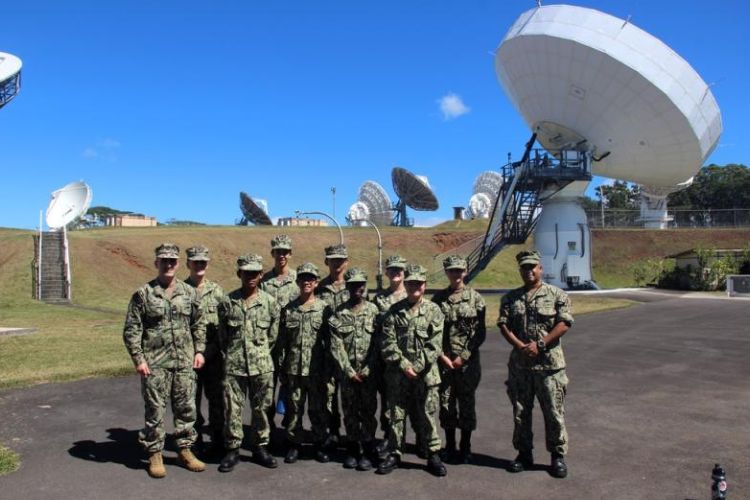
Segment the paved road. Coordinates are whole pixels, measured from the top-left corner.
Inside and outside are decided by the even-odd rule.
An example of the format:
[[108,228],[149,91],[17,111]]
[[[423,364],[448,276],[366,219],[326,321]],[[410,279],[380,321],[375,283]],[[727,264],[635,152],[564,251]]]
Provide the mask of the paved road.
[[[580,317],[565,339],[570,381],[567,409],[571,449],[568,461],[571,473],[565,481],[551,478],[544,468],[512,476],[503,469],[516,453],[511,448],[511,410],[503,389],[508,349],[494,328],[483,351],[484,372],[479,397],[479,427],[474,442],[477,465],[450,466],[447,478],[432,478],[414,455],[406,455],[407,467],[384,477],[342,469],[339,463],[320,464],[307,460],[270,471],[245,461],[231,474],[218,474],[214,463],[205,473],[193,474],[168,462],[168,478],[149,480],[134,436],[143,419],[138,380],[132,377],[38,386],[30,389],[0,392],[0,440],[23,455],[22,469],[0,479],[0,498],[65,498],[102,499],[131,497],[148,498],[358,498],[504,498],[619,499],[650,498],[697,499],[710,498],[710,472],[715,461],[727,467],[731,498],[750,498],[750,431],[746,428],[750,409],[750,315],[747,301],[692,299],[650,295],[648,301],[628,309]],[[546,464],[549,458],[543,448],[543,432],[537,433],[537,460]],[[535,429],[543,431],[541,415],[536,411]]]

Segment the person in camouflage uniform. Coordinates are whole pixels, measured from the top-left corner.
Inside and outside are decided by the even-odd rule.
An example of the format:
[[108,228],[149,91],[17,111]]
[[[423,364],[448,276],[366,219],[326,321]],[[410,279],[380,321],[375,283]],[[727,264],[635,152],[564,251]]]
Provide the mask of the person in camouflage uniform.
[[220,332],[225,359],[224,399],[226,408],[225,445],[227,453],[220,463],[219,471],[226,472],[232,471],[240,459],[239,451],[243,438],[243,410],[246,394],[250,404],[252,415],[252,440],[253,458],[261,465],[274,469],[278,464],[267,450],[270,434],[270,426],[268,420],[268,409],[273,400],[273,380],[274,364],[271,354],[278,336],[280,308],[274,298],[259,288],[263,267],[261,255],[249,254],[237,258],[237,275],[241,282],[241,288],[231,292],[219,306]]
[[388,436],[388,454],[378,467],[379,474],[387,474],[398,467],[402,451],[405,420],[407,415],[413,416],[419,434],[425,437],[428,454],[427,465],[429,471],[438,477],[448,474],[439,455],[441,444],[434,419],[434,414],[438,405],[438,388],[440,381],[437,359],[442,346],[444,317],[438,305],[424,299],[427,270],[421,266],[413,264],[406,267],[405,278],[407,298],[393,305],[383,320],[383,336],[382,355],[386,363],[386,377],[390,428]]
[[[379,310],[378,322],[375,341],[378,353],[382,350],[382,320],[392,305],[406,297],[406,291],[403,280],[405,268],[407,264],[406,260],[397,254],[393,254],[386,259],[386,274],[389,280],[389,288],[378,292],[375,296],[373,301]],[[378,392],[380,396],[380,427],[383,433],[383,438],[376,451],[380,454],[384,453],[387,443],[387,433],[389,427],[387,417],[387,387],[385,381],[385,363],[379,354],[375,366],[375,375]]]
[[[261,289],[275,297],[281,309],[299,295],[299,290],[296,283],[296,272],[290,266],[289,259],[292,254],[292,240],[287,234],[281,234],[274,237],[271,241],[271,254],[274,260],[274,267],[263,275]],[[278,388],[278,375],[279,371],[278,358],[278,347],[272,353],[275,367],[273,385],[274,394],[279,393],[278,398],[283,404],[284,396],[283,397],[284,388]],[[276,406],[273,402],[269,409],[268,417],[271,428],[275,429]]]
[[318,268],[313,263],[305,263],[297,268],[297,284],[301,295],[292,301],[282,310],[279,334],[279,364],[281,368],[280,377],[283,385],[287,387],[286,410],[286,432],[288,448],[285,458],[286,463],[297,462],[302,442],[303,418],[305,410],[305,403],[309,404],[308,415],[311,423],[314,442],[316,449],[316,459],[321,462],[330,461],[324,446],[328,436],[328,424],[326,406],[327,382],[329,378],[325,366],[328,348],[328,320],[331,314],[331,310],[327,303],[314,294],[319,278]]
[[171,400],[176,442],[179,449],[177,461],[191,471],[197,472],[205,470],[205,465],[192,454],[191,447],[196,440],[195,421],[196,417],[195,398],[195,369],[200,369],[204,365],[205,337],[205,323],[197,294],[193,288],[176,278],[176,271],[179,266],[179,248],[171,243],[164,243],[155,249],[155,266],[158,271],[157,277],[137,290],[130,300],[123,330],[123,340],[137,372],[141,377],[141,388],[145,406],[145,426],[139,433],[139,442],[149,454],[148,472],[151,477],[161,478],[166,475],[162,454],[165,438],[164,422],[167,400]]
[[507,385],[507,392],[513,407],[514,424],[513,445],[519,454],[509,466],[509,472],[521,472],[533,464],[532,410],[535,396],[539,403],[544,417],[547,449],[552,455],[550,471],[554,477],[562,478],[567,476],[567,466],[564,459],[568,446],[568,439],[564,419],[564,400],[568,381],[565,371],[565,361],[561,344],[561,338],[573,323],[571,305],[567,294],[560,289],[542,281],[543,270],[539,253],[535,251],[522,251],[516,257],[524,286],[507,293],[501,300],[498,324],[504,337],[513,348],[508,364],[509,370]]
[[[344,244],[330,246],[325,248],[325,263],[330,273],[317,285],[316,294],[327,303],[333,312],[337,311],[349,299],[349,295],[344,278],[348,263],[348,251]],[[339,441],[341,422],[339,407],[339,387],[334,363],[328,352],[325,367],[328,379],[327,383],[326,404],[327,420],[329,424],[329,439],[325,446],[330,449]]]
[[[445,431],[446,438],[445,457],[448,461],[470,463],[471,459],[471,434],[477,427],[475,394],[481,378],[481,369],[479,348],[486,339],[485,317],[486,309],[485,302],[479,293],[463,283],[467,273],[467,261],[459,255],[452,255],[443,260],[443,267],[449,282],[449,286],[435,294],[432,299],[441,309],[445,317],[442,353],[438,358],[441,364],[440,409],[440,423]],[[461,428],[460,455],[456,451],[456,428]]]
[[223,398],[223,361],[219,342],[217,306],[224,296],[224,290],[216,283],[205,278],[210,259],[209,250],[203,246],[196,246],[187,249],[187,266],[191,275],[184,281],[195,289],[203,309],[203,315],[206,321],[206,348],[204,353],[205,363],[201,369],[197,370],[196,403],[197,418],[195,427],[198,434],[197,442],[202,442],[202,433],[205,420],[201,411],[202,396],[204,392],[208,403],[208,429],[211,440],[211,455],[219,454],[223,448],[224,411]]
[[366,471],[372,469],[372,463],[368,455],[372,453],[374,436],[377,423],[375,415],[377,409],[376,382],[373,376],[375,360],[379,355],[374,340],[378,311],[378,307],[367,301],[367,275],[362,269],[352,268],[345,273],[346,284],[350,299],[329,319],[331,353],[337,369],[340,383],[344,421],[348,439],[347,454],[343,464],[344,468]]

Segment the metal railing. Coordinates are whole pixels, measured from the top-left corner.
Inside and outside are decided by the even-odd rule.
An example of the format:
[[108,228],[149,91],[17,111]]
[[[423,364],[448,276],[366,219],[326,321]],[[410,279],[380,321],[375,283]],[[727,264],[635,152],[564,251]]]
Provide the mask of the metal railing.
[[[717,228],[750,227],[750,209],[730,209],[696,210],[668,209],[666,227],[671,229],[676,228]],[[644,222],[640,210],[601,209],[587,210],[588,224],[592,229],[611,228],[644,228]]]

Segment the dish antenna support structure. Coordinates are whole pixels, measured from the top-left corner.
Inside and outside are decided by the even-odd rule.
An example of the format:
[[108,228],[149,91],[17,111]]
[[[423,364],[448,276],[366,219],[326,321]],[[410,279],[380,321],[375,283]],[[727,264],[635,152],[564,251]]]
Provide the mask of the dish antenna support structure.
[[[584,193],[592,174],[623,180],[662,189],[675,189],[694,175],[717,144],[722,130],[721,112],[709,87],[688,63],[658,39],[626,21],[593,9],[563,5],[554,5],[534,8],[522,14],[509,30],[495,54],[495,70],[502,87],[533,133],[521,160],[504,166],[505,183],[493,210],[492,219],[483,244],[471,253],[469,277],[475,276],[504,245],[534,232],[536,248],[541,252],[546,281],[565,288],[593,285],[591,269],[591,241],[586,215],[576,200]],[[543,150],[533,150],[534,141],[539,141]]]
[[46,221],[49,231],[43,232],[42,216],[40,212],[39,234],[35,236],[35,263],[34,287],[36,294],[36,299],[48,302],[70,302],[72,298],[72,280],[70,266],[70,255],[67,231],[67,226],[86,213],[92,200],[92,192],[89,186],[83,181],[70,183],[53,192],[46,213]]
[[413,225],[413,220],[408,219],[406,208],[407,206],[418,211],[435,211],[440,207],[437,198],[429,184],[427,177],[416,175],[406,169],[399,167],[394,167],[391,174],[393,189],[399,199],[393,208],[394,214],[392,221],[393,226],[409,227]]
[[0,52],[0,109],[7,104],[19,93],[21,86],[21,77],[22,61],[17,57],[8,53]]

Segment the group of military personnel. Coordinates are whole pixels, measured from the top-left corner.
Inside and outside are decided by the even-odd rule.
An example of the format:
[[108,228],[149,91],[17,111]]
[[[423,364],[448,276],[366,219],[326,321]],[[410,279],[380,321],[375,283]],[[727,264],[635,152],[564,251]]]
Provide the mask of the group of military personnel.
[[[324,249],[328,275],[322,279],[317,265],[308,262],[291,269],[292,242],[288,235],[278,235],[270,241],[274,267],[264,274],[263,257],[253,253],[237,257],[236,273],[241,285],[227,295],[219,285],[205,278],[210,259],[209,250],[199,245],[186,250],[189,276],[184,282],[176,277],[180,255],[178,246],[166,242],[155,249],[157,277],[140,288],[131,298],[122,337],[140,378],[146,421],[138,440],[149,455],[148,473],[151,477],[164,478],[165,409],[171,400],[178,464],[199,473],[207,466],[192,453],[193,444],[202,440],[204,426],[211,440],[205,451],[221,458],[218,471],[231,472],[239,462],[246,400],[250,409],[252,460],[271,469],[277,467],[276,458],[268,451],[277,410],[283,410],[286,464],[298,461],[304,442],[303,421],[306,411],[316,460],[327,463],[334,448],[345,445],[344,468],[388,474],[399,466],[404,447],[406,417],[410,419],[416,438],[418,454],[427,460],[427,470],[438,477],[448,474],[444,463],[471,463],[471,436],[477,425],[475,395],[481,377],[480,348],[486,337],[484,300],[480,294],[464,284],[468,265],[463,257],[452,254],[442,263],[450,285],[426,300],[427,270],[394,254],[385,261],[389,287],[368,298],[367,275],[361,268],[349,268],[346,245],[333,245]],[[533,465],[531,411],[536,397],[544,414],[547,450],[552,454],[550,473],[565,478],[567,443],[563,404],[567,382],[560,338],[572,324],[570,302],[563,291],[543,282],[540,258],[537,252],[522,252],[517,256],[524,285],[502,297],[498,322],[502,335],[512,346],[507,387],[514,418],[513,444],[519,455],[509,464],[509,472],[520,472]],[[443,449],[434,416],[437,409],[446,440]],[[378,397],[383,440],[376,440]],[[208,404],[208,422],[204,421],[200,410],[204,393]],[[340,437],[339,397],[346,438]]]

